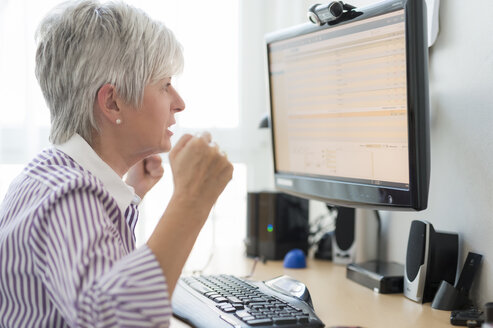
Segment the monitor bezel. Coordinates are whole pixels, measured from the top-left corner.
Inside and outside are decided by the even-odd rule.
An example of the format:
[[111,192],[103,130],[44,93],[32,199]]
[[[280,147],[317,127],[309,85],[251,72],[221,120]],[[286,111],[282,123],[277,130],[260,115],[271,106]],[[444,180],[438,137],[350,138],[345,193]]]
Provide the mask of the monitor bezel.
[[407,92],[408,118],[409,180],[409,188],[399,188],[382,185],[369,184],[280,172],[276,168],[275,139],[273,126],[274,122],[271,118],[271,131],[275,187],[280,191],[301,197],[319,200],[334,205],[385,210],[414,210],[419,211],[427,208],[430,177],[429,101],[428,80],[428,58],[426,16],[426,5],[424,0],[390,0],[355,9],[358,14],[349,19],[333,25],[318,26],[308,23],[266,35],[267,75],[267,81],[269,96],[270,117],[273,118],[271,92],[272,92],[269,74],[269,53],[268,46],[271,42],[283,40],[297,36],[319,31],[361,20],[404,9],[405,17],[406,50],[407,66],[406,70],[408,90]]

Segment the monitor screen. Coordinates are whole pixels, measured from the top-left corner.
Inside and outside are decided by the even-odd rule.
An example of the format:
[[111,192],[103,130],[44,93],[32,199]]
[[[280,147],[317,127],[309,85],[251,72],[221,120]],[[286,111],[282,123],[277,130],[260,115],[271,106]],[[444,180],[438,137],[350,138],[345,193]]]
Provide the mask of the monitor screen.
[[306,24],[267,36],[267,50],[275,176],[276,187],[289,193],[322,200],[335,205],[391,209],[411,209],[420,210],[426,208],[429,182],[429,143],[427,69],[426,13],[423,1],[387,1],[367,8],[356,9],[357,15],[333,25],[319,27],[312,24]]

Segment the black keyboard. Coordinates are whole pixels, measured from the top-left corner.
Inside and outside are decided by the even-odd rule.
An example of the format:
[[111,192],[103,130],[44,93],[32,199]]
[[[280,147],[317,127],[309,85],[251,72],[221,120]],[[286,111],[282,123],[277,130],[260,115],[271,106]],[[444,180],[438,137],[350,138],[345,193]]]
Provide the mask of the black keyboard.
[[298,327],[324,327],[322,321],[315,315],[308,291],[303,284],[289,277],[284,276],[264,282],[254,281],[249,281],[230,275],[200,275],[202,276],[181,277],[175,289],[172,301],[173,312],[175,316],[196,328],[249,327],[281,327],[285,328]]

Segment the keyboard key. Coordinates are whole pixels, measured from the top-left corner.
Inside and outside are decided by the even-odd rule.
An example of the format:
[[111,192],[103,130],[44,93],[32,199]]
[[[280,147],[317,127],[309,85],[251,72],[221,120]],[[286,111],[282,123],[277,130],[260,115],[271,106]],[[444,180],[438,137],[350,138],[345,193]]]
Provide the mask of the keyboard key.
[[281,318],[273,318],[274,323],[277,324],[283,324],[296,323],[297,321],[298,320],[294,317],[283,317]]
[[238,298],[233,296],[229,296],[228,298],[227,296],[228,301],[232,303],[242,303],[242,301]]
[[236,316],[238,316],[240,318],[248,317],[251,316],[249,312],[245,311],[238,311],[236,312]]
[[197,291],[202,294],[204,294],[213,290],[208,287],[203,285],[202,283],[198,282],[194,282],[190,284],[189,285],[189,286]]
[[268,318],[263,318],[265,319],[255,319],[246,321],[247,324],[254,326],[260,325],[264,325],[271,324],[272,322],[272,320]]
[[235,303],[231,305],[236,309],[239,310],[245,309],[244,308],[243,304],[239,303]]
[[271,304],[268,302],[260,302],[256,301],[253,299],[249,299],[244,302],[244,303],[248,305],[264,305],[266,306]]
[[235,312],[236,310],[235,308],[226,303],[225,303],[215,306],[223,311],[228,313]]

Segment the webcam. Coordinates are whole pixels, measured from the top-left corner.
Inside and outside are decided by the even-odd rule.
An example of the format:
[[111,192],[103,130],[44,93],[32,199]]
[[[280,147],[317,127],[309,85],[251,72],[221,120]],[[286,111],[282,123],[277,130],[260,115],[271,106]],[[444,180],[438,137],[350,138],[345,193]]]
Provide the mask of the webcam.
[[311,22],[320,26],[326,23],[337,20],[343,15],[345,10],[351,10],[356,7],[346,4],[341,1],[333,1],[325,5],[319,4],[315,4],[308,9],[308,17]]
[[328,4],[323,5],[321,4],[315,4],[309,8],[308,13],[308,17],[311,22],[320,26],[328,22],[338,19],[342,14],[344,10],[342,1],[333,1]]

